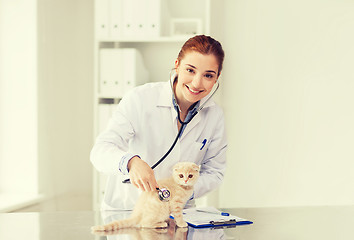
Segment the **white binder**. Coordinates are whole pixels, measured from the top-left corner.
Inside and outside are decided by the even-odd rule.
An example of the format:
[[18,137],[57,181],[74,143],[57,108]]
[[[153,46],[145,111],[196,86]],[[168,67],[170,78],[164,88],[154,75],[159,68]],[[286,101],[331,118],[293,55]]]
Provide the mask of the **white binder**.
[[109,1],[111,0],[96,0],[95,3],[95,34],[98,39],[104,39],[109,37],[109,25],[110,27],[109,18],[109,13],[108,15],[109,9]]
[[123,65],[124,64],[123,59],[118,49],[101,49],[100,53],[99,74],[100,72],[99,81],[99,89],[100,97],[109,98],[119,98],[123,96],[124,92],[123,82],[122,82],[124,78]]
[[146,17],[145,15],[146,21],[146,36],[152,37],[159,37],[161,34],[161,0],[144,0],[147,1],[146,10]]
[[136,12],[139,10],[135,8],[135,1],[137,0],[121,0],[122,6],[124,10],[123,13],[123,30],[122,34],[124,38],[129,37],[133,37],[138,34],[137,33],[138,28],[137,27],[137,22],[136,18],[137,18]]
[[148,37],[159,37],[161,32],[161,0],[95,0],[95,33],[97,38],[102,40],[109,39],[140,39]]
[[105,98],[122,98],[127,91],[133,87],[140,85],[148,81],[148,72],[145,67],[143,61],[142,57],[140,53],[137,49],[133,48],[119,48],[115,49],[100,49],[100,66],[99,73],[100,71],[99,84],[100,87],[99,92],[100,97]]
[[110,21],[110,37],[115,38],[117,38],[122,37],[123,31],[123,16],[124,8],[123,10],[122,0],[110,0],[110,7],[109,11]]

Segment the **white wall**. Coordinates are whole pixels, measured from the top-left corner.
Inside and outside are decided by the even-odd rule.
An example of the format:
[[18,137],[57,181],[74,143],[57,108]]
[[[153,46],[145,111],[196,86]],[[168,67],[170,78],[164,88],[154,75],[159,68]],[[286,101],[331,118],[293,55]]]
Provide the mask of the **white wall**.
[[44,0],[20,1],[0,0],[0,132],[0,193],[5,194],[16,193],[56,195],[67,194],[85,194],[91,197],[92,187],[92,169],[89,159],[89,153],[92,145],[93,109],[93,2],[84,0],[67,1]]
[[[218,97],[225,111],[229,139],[228,168],[225,181],[220,191],[220,207],[290,206],[302,205],[352,204],[354,200],[354,178],[352,173],[354,154],[351,148],[354,144],[354,93],[354,74],[352,70],[354,63],[354,1],[308,0],[291,1],[277,0],[261,1],[255,0],[223,0],[225,4],[223,13],[218,12],[220,27],[216,37],[222,41],[226,52],[225,66],[222,77],[223,85]],[[68,1],[38,0],[38,53],[30,53],[38,56],[38,143],[40,167],[40,190],[57,195],[67,193],[90,194],[92,187],[92,168],[87,157],[92,146],[93,52],[93,2],[84,0]],[[26,119],[35,127],[35,116]],[[16,98],[1,93],[1,97]],[[6,39],[1,35],[0,44]],[[25,70],[15,74],[26,74]]]
[[37,140],[38,134],[37,111],[37,35],[36,0],[30,0],[6,1],[0,0],[0,134],[0,193],[15,193],[38,194],[38,167]]
[[225,37],[223,41],[226,52],[224,77],[223,100],[229,137],[228,168],[226,178],[221,190],[220,201],[222,207],[244,207],[349,204],[354,204],[354,123],[354,2],[343,0],[300,0],[296,1],[272,0],[267,1],[249,0],[226,0],[225,5]]
[[38,87],[39,101],[38,105],[39,111],[39,148],[41,191],[50,193],[54,195],[68,194],[86,194],[90,197],[92,190],[92,170],[89,155],[93,138],[92,132],[93,126],[93,32],[93,2],[85,0],[39,0],[38,4],[39,54],[39,83]]

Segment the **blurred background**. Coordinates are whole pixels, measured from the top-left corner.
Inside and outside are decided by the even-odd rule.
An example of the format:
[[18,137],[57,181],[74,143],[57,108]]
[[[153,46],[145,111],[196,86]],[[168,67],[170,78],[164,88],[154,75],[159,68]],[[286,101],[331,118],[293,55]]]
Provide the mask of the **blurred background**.
[[[182,43],[195,33],[211,35],[222,43],[226,54],[220,89],[215,99],[224,109],[229,145],[227,156],[228,166],[224,182],[220,188],[201,200],[200,204],[222,207],[260,207],[350,205],[354,204],[354,70],[354,2],[346,0],[267,0],[198,0],[194,1],[148,0],[135,2],[136,6],[119,5],[121,0],[0,0],[0,212],[87,210],[96,208],[100,195],[101,177],[94,171],[89,159],[89,153],[102,124],[100,118],[101,104],[116,104],[118,95],[105,94],[101,75],[102,49],[132,48],[136,50],[134,62],[141,64],[149,77],[146,81],[167,81]],[[141,34],[132,29],[130,33],[115,32],[115,21],[122,23],[136,20],[136,9],[146,9],[145,19],[157,21],[158,31]]]

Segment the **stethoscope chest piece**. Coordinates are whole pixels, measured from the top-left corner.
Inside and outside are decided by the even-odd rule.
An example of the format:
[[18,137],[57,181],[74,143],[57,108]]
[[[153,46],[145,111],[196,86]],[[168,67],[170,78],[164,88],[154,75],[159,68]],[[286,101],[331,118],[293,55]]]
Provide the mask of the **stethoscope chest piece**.
[[164,188],[158,189],[160,188],[156,188],[158,191],[158,195],[160,200],[165,202],[169,201],[170,195],[170,191],[168,189]]

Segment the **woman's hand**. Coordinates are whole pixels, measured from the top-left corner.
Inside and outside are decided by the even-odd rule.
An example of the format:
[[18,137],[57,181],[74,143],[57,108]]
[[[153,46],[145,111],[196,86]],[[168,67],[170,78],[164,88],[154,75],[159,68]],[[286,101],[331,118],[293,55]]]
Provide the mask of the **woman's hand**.
[[155,178],[153,169],[144,161],[139,158],[139,157],[136,156],[129,160],[128,167],[130,178],[131,183],[135,186],[143,191],[155,191],[158,186]]

